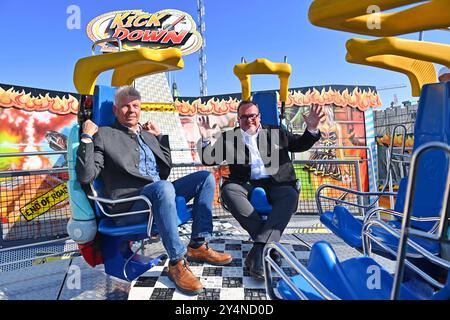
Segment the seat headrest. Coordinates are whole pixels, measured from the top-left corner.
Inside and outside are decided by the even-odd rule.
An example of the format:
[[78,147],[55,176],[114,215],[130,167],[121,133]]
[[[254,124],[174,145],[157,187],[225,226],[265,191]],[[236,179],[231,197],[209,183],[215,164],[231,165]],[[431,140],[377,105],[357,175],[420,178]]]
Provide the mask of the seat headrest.
[[115,87],[103,86],[96,86],[95,91],[93,107],[93,113],[92,120],[99,126],[109,126],[114,123],[116,118],[113,112],[114,96],[116,89]]

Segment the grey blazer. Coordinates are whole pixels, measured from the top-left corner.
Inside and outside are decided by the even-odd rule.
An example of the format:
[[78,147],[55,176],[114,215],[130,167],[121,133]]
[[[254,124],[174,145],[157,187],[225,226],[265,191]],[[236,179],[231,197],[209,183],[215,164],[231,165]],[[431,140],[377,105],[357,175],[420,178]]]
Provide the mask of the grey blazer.
[[[113,199],[114,200],[138,195],[143,187],[148,184],[153,182],[152,178],[148,176],[142,176],[139,171],[140,154],[138,145],[135,134],[131,132],[116,121],[112,126],[99,127],[98,131],[93,137],[93,143],[85,143],[81,142],[77,152],[76,171],[78,181],[83,184],[88,184],[93,182],[99,175],[104,186],[101,190],[97,190],[101,196]],[[170,173],[172,165],[168,136],[154,136],[143,129],[141,134],[145,142],[150,148],[154,154],[155,158],[160,170],[160,178],[165,181]],[[111,213],[123,212],[131,208],[132,202],[108,206]]]

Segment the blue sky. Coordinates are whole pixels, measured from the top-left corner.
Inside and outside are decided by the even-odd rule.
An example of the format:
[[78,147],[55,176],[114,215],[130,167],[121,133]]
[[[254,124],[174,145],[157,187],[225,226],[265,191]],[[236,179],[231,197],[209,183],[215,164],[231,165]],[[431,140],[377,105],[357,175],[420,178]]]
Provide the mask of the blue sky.
[[[346,63],[345,58],[345,41],[353,37],[370,38],[363,36],[320,28],[309,23],[307,15],[311,0],[205,0],[206,46],[208,78],[207,82],[208,94],[222,94],[240,92],[240,84],[232,71],[234,64],[238,64],[243,55],[249,63],[260,56],[281,63],[286,55],[293,69],[289,87],[337,84],[346,85],[366,85],[383,86],[405,84],[406,88],[379,92],[386,107],[396,94],[399,101],[412,99],[409,82],[406,76],[385,70]],[[178,9],[190,14],[196,19],[196,0],[107,1],[103,0],[57,0],[23,1],[0,0],[0,40],[2,44],[0,54],[0,83],[64,91],[76,92],[72,80],[73,68],[77,60],[91,54],[91,42],[85,33],[86,26],[91,19],[106,12],[125,9],[141,9],[148,12],[154,12],[164,9]],[[185,68],[174,73],[180,91],[183,96],[199,96],[198,53],[185,56]],[[78,5],[81,10],[81,29],[69,30],[66,26],[68,5]],[[276,89],[279,85],[277,77],[257,76],[252,78],[252,90]],[[424,40],[450,44],[450,32],[431,31],[424,34]],[[106,74],[99,79],[99,83],[108,84],[110,75]],[[418,33],[401,37],[418,40]]]

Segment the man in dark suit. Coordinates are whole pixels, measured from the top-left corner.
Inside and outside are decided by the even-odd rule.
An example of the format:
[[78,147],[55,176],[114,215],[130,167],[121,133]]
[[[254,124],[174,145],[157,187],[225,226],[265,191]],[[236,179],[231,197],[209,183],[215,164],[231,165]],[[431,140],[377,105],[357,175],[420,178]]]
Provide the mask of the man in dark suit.
[[[122,87],[116,91],[113,110],[117,120],[113,125],[98,128],[92,121],[88,120],[83,125],[80,145],[78,149],[76,168],[77,178],[83,184],[90,184],[100,175],[105,187],[103,196],[114,200],[143,194],[151,201],[154,220],[161,238],[170,260],[168,276],[182,293],[197,294],[204,288],[198,278],[194,276],[184,257],[192,261],[199,261],[217,265],[225,265],[232,261],[231,255],[217,252],[207,246],[204,238],[211,234],[213,228],[212,221],[212,206],[215,188],[215,179],[209,171],[199,171],[183,177],[172,183],[166,180],[170,174],[172,163],[167,137],[162,135],[155,123],[149,122],[142,126],[139,122],[141,109],[141,98],[139,92],[131,87]],[[188,201],[194,198],[192,234],[187,250],[179,238],[175,197],[182,196]],[[133,204],[122,204],[108,207],[111,213],[144,210],[144,201],[137,201]],[[117,218],[117,225],[121,225],[146,221],[149,219],[147,213]]]
[[[202,161],[206,165],[220,164],[225,159],[230,169],[229,178],[225,180],[221,190],[221,197],[228,209],[240,224],[250,235],[254,243],[245,260],[245,264],[249,269],[251,275],[257,278],[263,278],[262,252],[266,243],[279,241],[292,215],[297,209],[299,193],[296,187],[296,175],[288,152],[301,152],[310,149],[320,138],[320,132],[317,128],[320,121],[326,118],[320,106],[314,106],[304,119],[307,125],[307,129],[303,135],[293,134],[279,127],[261,125],[260,112],[257,104],[251,101],[242,101],[237,108],[239,127],[222,133],[214,144],[210,143],[206,128],[201,129],[202,145],[199,151]],[[261,187],[265,189],[269,201],[273,209],[266,221],[262,220],[260,215],[256,212],[249,200],[251,192],[256,187]],[[273,258],[280,264],[280,258],[275,255]]]

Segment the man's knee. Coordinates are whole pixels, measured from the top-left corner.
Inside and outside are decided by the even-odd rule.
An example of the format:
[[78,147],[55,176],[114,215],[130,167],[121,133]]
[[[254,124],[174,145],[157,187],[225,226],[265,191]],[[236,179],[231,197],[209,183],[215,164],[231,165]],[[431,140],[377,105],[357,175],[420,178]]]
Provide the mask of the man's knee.
[[282,189],[278,190],[277,191],[275,196],[272,194],[270,201],[272,205],[276,205],[278,207],[282,207],[284,212],[285,211],[292,211],[288,213],[292,213],[297,210],[299,197],[299,193],[295,188],[291,187],[283,187]]
[[233,183],[227,183],[221,187],[221,195],[223,199],[223,200],[228,201],[232,198],[233,198],[240,195],[241,196],[246,196],[244,191],[245,191],[239,184]]
[[176,193],[173,184],[170,182],[165,180],[161,180],[157,182],[155,182],[156,186],[156,190],[155,192],[157,199],[162,200],[175,200]]
[[203,183],[203,187],[211,188],[215,188],[215,180],[214,175],[210,172],[205,170],[203,171],[199,171],[198,173],[202,178],[204,182]]
[[294,188],[288,188],[285,193],[285,197],[290,200],[294,201],[298,201],[299,196],[299,192]]

